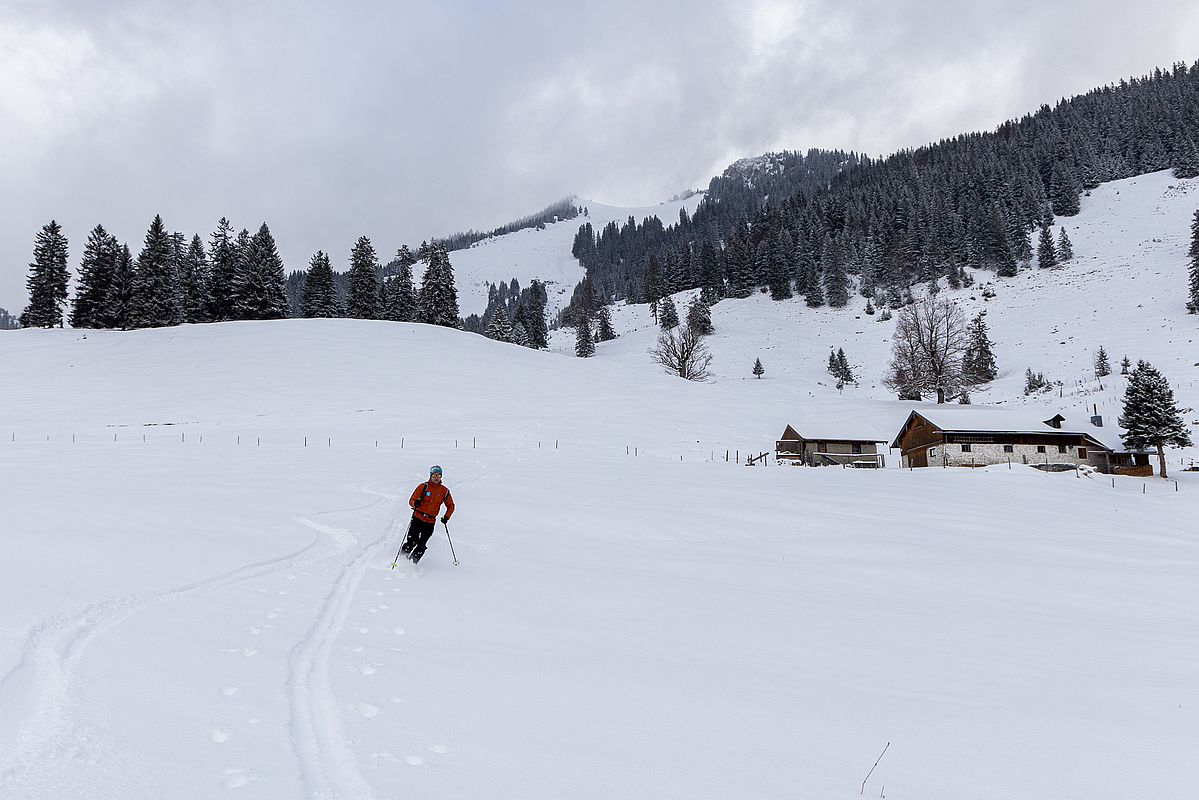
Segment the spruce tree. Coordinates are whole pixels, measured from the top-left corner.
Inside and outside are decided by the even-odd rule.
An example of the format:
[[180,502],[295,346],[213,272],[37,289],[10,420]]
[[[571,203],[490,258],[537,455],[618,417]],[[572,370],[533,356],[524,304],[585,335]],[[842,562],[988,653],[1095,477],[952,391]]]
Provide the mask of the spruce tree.
[[414,322],[417,316],[417,296],[413,280],[412,268],[416,261],[405,244],[398,249],[394,262],[395,274],[388,283],[385,305],[383,312],[385,318],[393,321],[404,322]]
[[679,320],[677,308],[671,296],[667,295],[660,301],[658,309],[658,322],[662,330],[668,331],[678,326]]
[[830,237],[825,244],[822,260],[822,267],[827,301],[830,307],[837,308],[843,307],[848,303],[849,291],[849,282],[841,254],[841,249],[836,240]]
[[357,241],[352,249],[348,277],[348,290],[346,304],[347,315],[351,318],[372,320],[380,317],[378,274],[379,268],[378,257],[368,237],[362,236]]
[[848,361],[843,349],[839,347],[836,355],[837,376],[839,380],[845,383],[857,383],[856,377]]
[[712,323],[710,309],[701,292],[690,303],[687,314],[687,325],[698,334],[702,336],[710,335],[715,331]]
[[1130,360],[1126,354],[1121,361],[1121,375],[1128,375],[1130,371],[1129,369],[1131,365]]
[[53,220],[42,227],[35,239],[34,254],[26,284],[30,300],[20,317],[21,327],[63,327],[63,310],[67,300],[67,285],[69,280],[68,255],[68,242],[57,222]]
[[1060,263],[1069,262],[1073,257],[1073,253],[1072,244],[1063,225],[1060,229],[1056,249],[1057,256]]
[[1103,346],[1100,346],[1095,358],[1094,371],[1097,378],[1101,378],[1111,374],[1111,369],[1108,356]]
[[772,299],[778,301],[792,298],[791,280],[793,272],[791,255],[793,250],[793,244],[789,235],[785,231],[776,230],[763,246],[763,257],[766,263],[764,272]]
[[765,371],[763,366],[760,360],[760,358],[756,358],[752,371],[755,376],[760,379],[762,375]]
[[143,247],[137,258],[135,271],[131,315],[132,326],[140,328],[176,325],[181,319],[177,278],[174,268],[174,245],[172,235],[167,232],[161,216],[157,214],[152,221],[144,239]]
[[1044,269],[1051,268],[1057,266],[1058,262],[1058,257],[1052,235],[1048,226],[1041,226],[1037,252],[1039,268]]
[[523,347],[530,347],[531,343],[526,328],[523,323],[518,321],[513,324],[512,329],[512,342]]
[[508,343],[513,342],[513,328],[506,311],[502,303],[498,303],[492,308],[490,321],[484,333],[486,337],[494,340]]
[[984,316],[981,312],[971,322],[967,331],[967,347],[962,364],[962,371],[965,385],[975,385],[988,383],[994,380],[998,374],[991,341],[990,341]]
[[340,317],[342,313],[329,258],[323,251],[319,251],[311,258],[308,272],[304,282],[301,298],[301,313],[304,318],[329,318]]
[[135,278],[135,268],[129,245],[121,245],[117,255],[112,279],[105,303],[106,311],[105,326],[125,330],[133,327],[133,298]]
[[1080,209],[1079,196],[1081,192],[1081,188],[1070,168],[1063,159],[1059,159],[1054,162],[1049,193],[1053,215],[1059,216],[1071,216],[1077,214]]
[[73,328],[108,328],[108,299],[119,254],[119,247],[115,239],[101,225],[97,225],[89,234],[80,266],[80,274],[69,322]]
[[544,283],[535,278],[530,284],[521,320],[528,332],[530,347],[537,349],[542,349],[548,347],[548,333],[545,315],[548,299]]
[[599,342],[610,341],[618,337],[612,325],[611,316],[609,306],[601,304],[596,313],[597,323],[596,336]]
[[209,240],[209,279],[207,293],[210,305],[209,318],[214,321],[221,321],[233,319],[238,262],[236,250],[235,238],[230,222],[222,216]]
[[703,299],[710,305],[715,304],[723,295],[723,283],[720,272],[719,259],[714,246],[709,242],[705,242],[700,249],[699,256],[698,279]]
[[1167,478],[1164,446],[1183,447],[1193,446],[1190,434],[1180,411],[1176,406],[1173,391],[1164,377],[1152,365],[1140,360],[1129,378],[1124,398],[1123,412],[1117,423],[1127,431],[1121,437],[1125,447],[1131,450],[1142,450],[1154,446],[1158,452],[1160,477]]
[[1189,252],[1189,307],[1192,313],[1199,313],[1199,210],[1195,210],[1194,216],[1191,228],[1192,237]]
[[241,243],[243,238],[239,236],[239,284],[237,288],[234,315],[237,320],[265,320],[287,318],[290,310],[286,295],[284,267],[269,227],[264,221],[257,233],[246,242]]
[[459,308],[452,267],[447,253],[442,245],[430,246],[428,265],[423,276],[419,299],[420,321],[424,323],[454,328],[459,328]]
[[181,263],[182,267],[179,284],[180,288],[182,309],[182,321],[188,323],[204,323],[212,320],[210,315],[212,303],[208,294],[210,283],[209,273],[210,269],[202,239],[196,233],[191,241]]
[[575,353],[577,357],[586,358],[594,355],[596,348],[592,335],[590,321],[587,314],[580,315],[576,330],[576,340]]

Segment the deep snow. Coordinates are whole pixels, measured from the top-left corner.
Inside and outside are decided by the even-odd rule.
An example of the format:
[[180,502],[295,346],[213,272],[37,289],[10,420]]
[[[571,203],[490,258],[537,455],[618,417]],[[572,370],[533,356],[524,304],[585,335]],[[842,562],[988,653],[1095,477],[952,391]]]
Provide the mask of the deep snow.
[[[654,338],[643,307],[617,308],[625,334],[588,361],[535,352],[440,328],[344,320],[228,324],[133,332],[20,331],[0,335],[0,546],[0,797],[256,798],[853,797],[888,741],[864,794],[919,798],[1187,797],[1198,779],[1199,546],[1193,533],[1199,478],[1178,471],[1179,483],[1017,469],[882,471],[737,466],[723,452],[768,450],[785,424],[851,424],[889,437],[912,405],[887,400],[878,383],[890,328],[864,316],[756,298],[716,306],[715,381],[700,386],[659,374],[644,352]],[[1176,301],[1182,224],[1199,194],[1159,174],[1099,188],[1069,226],[1080,259],[1072,267],[1000,284],[987,306],[1003,376],[982,399],[1018,405],[1025,366],[1070,379],[1103,342],[1116,363],[1125,348],[1163,368],[1185,405],[1195,405],[1187,345],[1195,324]],[[461,565],[454,568],[441,528],[419,570],[389,568],[407,521],[406,498],[433,462],[441,464],[460,508],[449,525]],[[864,366],[864,386],[837,393],[822,375],[829,344]],[[1076,404],[1115,399],[1116,385],[1076,387],[1067,380],[1062,399]],[[756,353],[769,370],[760,382],[748,374]]]

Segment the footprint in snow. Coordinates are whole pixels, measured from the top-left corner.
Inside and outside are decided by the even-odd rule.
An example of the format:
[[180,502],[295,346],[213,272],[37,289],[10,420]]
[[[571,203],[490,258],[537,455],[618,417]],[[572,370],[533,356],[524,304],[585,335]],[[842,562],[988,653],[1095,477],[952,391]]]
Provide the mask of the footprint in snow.
[[243,656],[248,657],[252,657],[258,654],[260,652],[257,648],[248,647],[241,650]]
[[209,732],[209,737],[212,742],[217,743],[223,743],[229,739],[229,733],[225,730],[221,729],[214,729]]
[[393,627],[391,630],[392,633],[396,635],[406,635],[406,630],[401,627]]
[[416,755],[406,755],[404,759],[406,763],[412,766],[422,766],[424,763],[424,758],[420,756]]
[[366,676],[370,676],[376,674],[378,670],[376,666],[371,664],[367,664],[360,667],[360,671],[362,675]]
[[378,715],[381,710],[377,707],[368,703],[360,703],[354,708],[363,718],[372,718]]
[[430,745],[427,749],[434,753],[441,754],[446,754],[450,752],[450,748],[446,745],[442,744],[433,744],[435,745]]
[[225,787],[230,788],[241,788],[249,783],[250,777],[246,770],[240,769],[232,768],[224,770],[222,778]]
[[278,608],[274,608],[265,615],[266,619],[272,620],[278,618],[283,610],[284,609]]
[[251,626],[246,630],[252,635],[258,635],[262,633],[262,628],[255,626]]
[[238,687],[230,686],[225,686],[220,690],[222,695],[226,697],[231,697],[239,691]]

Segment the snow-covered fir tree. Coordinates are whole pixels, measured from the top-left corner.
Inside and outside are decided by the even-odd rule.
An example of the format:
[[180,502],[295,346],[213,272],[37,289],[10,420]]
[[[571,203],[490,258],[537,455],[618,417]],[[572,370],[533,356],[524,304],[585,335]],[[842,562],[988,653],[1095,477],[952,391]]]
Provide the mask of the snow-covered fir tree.
[[1131,361],[1126,354],[1121,361],[1121,374],[1126,375],[1130,373]]
[[1120,426],[1127,431],[1121,436],[1124,446],[1132,450],[1156,448],[1159,460],[1159,476],[1167,478],[1164,450],[1165,446],[1178,447],[1193,446],[1189,430],[1180,410],[1176,406],[1173,392],[1169,384],[1159,371],[1145,361],[1139,361],[1129,378],[1124,397],[1123,412],[1118,421]]
[[533,279],[528,288],[523,291],[513,322],[522,324],[527,332],[529,340],[528,346],[538,350],[548,346],[548,333],[545,313],[546,305],[548,300],[544,283],[537,279]]
[[835,351],[830,350],[827,367],[827,371],[837,380],[837,388],[842,388],[845,384],[852,383],[857,383],[856,378],[845,354],[843,348],[839,348]]
[[192,238],[180,262],[181,269],[179,283],[182,321],[188,323],[202,323],[212,321],[210,315],[212,303],[208,293],[210,285],[209,273],[210,269],[202,238],[196,233]]
[[600,305],[596,312],[596,337],[599,342],[603,342],[610,341],[618,337],[612,325],[610,309],[608,305]]
[[289,304],[286,296],[284,266],[268,226],[265,221],[249,241],[239,245],[239,282],[236,293],[235,318],[246,320],[262,320],[286,318],[289,313]]
[[1191,227],[1191,242],[1189,252],[1189,294],[1188,309],[1193,313],[1199,313],[1199,210],[1196,209]]
[[711,335],[714,331],[709,305],[705,302],[702,292],[694,297],[689,305],[686,318],[686,324],[702,336]]
[[20,327],[19,319],[11,314],[4,308],[0,308],[0,330],[14,330]]
[[586,358],[594,355],[596,348],[592,335],[590,321],[585,313],[580,318],[576,327],[576,338],[575,353],[577,357]]
[[73,328],[108,328],[109,311],[107,302],[119,253],[119,246],[115,238],[109,234],[102,225],[96,225],[89,234],[81,261],[79,277],[73,301],[70,323]]
[[60,226],[54,219],[40,229],[35,239],[34,254],[26,284],[30,300],[20,317],[21,327],[61,327],[63,323],[63,312],[67,299],[67,285],[69,280],[68,255],[68,242]]
[[357,241],[352,249],[348,274],[348,289],[346,303],[346,313],[351,318],[372,320],[380,318],[380,302],[378,276],[379,264],[376,252],[368,237],[362,236]]
[[531,343],[526,329],[523,323],[518,321],[512,325],[512,343],[516,344],[523,347],[530,347]]
[[207,293],[210,303],[209,318],[214,321],[221,321],[233,319],[238,266],[236,247],[236,238],[229,220],[223,217],[219,221],[209,240],[209,282]]
[[848,303],[849,293],[849,281],[844,265],[840,246],[835,238],[829,237],[826,242],[821,262],[827,302],[830,307],[837,308],[843,307]]
[[387,284],[384,299],[383,315],[385,319],[400,322],[414,322],[417,316],[417,297],[413,277],[413,267],[417,260],[405,245],[400,247],[393,262],[394,274]]
[[968,340],[966,353],[963,359],[963,370],[968,384],[973,385],[985,384],[994,380],[998,373],[992,345],[986,324],[984,314],[980,313],[971,321],[967,331]]
[[792,298],[791,278],[793,273],[792,262],[793,244],[789,234],[776,228],[769,239],[761,245],[761,254],[766,282],[773,300],[783,300]]
[[1037,251],[1038,262],[1041,269],[1051,268],[1057,266],[1058,262],[1058,257],[1055,244],[1052,237],[1049,226],[1042,226],[1040,233]]
[[756,358],[753,366],[752,371],[756,378],[760,379],[765,370],[760,359],[761,358]]
[[427,268],[423,277],[419,298],[420,322],[454,328],[459,328],[459,310],[457,294],[451,262],[443,246],[435,246],[430,248]]
[[342,313],[329,257],[322,251],[318,251],[310,261],[301,296],[301,315],[306,318],[329,318],[340,317]]
[[506,311],[502,304],[495,304],[491,310],[489,323],[483,334],[488,338],[503,342],[513,342],[513,327]]
[[671,296],[667,295],[660,300],[658,307],[658,322],[662,330],[667,331],[677,327],[679,323],[677,308]]
[[1067,234],[1065,227],[1063,225],[1060,229],[1056,247],[1056,252],[1059,263],[1063,263],[1072,260],[1073,256],[1073,252],[1072,243]]
[[181,319],[178,285],[174,265],[174,245],[172,235],[167,231],[160,215],[155,215],[145,236],[143,247],[136,260],[131,315],[132,327],[144,328],[176,325]]
[[118,328],[124,330],[133,327],[132,313],[135,276],[135,268],[131,252],[128,245],[121,245],[117,255],[113,275],[106,298],[106,327]]
[[1094,371],[1097,378],[1101,378],[1111,374],[1111,369],[1108,355],[1103,346],[1100,346],[1094,360]]

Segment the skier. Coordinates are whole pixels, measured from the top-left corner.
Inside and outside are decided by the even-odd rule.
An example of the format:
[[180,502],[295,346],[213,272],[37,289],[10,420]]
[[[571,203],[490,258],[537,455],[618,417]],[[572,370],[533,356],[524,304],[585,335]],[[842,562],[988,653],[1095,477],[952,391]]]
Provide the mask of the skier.
[[442,483],[442,467],[435,465],[430,468],[429,480],[416,488],[410,498],[410,505],[413,509],[413,514],[408,530],[406,539],[399,552],[417,564],[426,551],[427,543],[434,531],[437,517],[443,503],[447,506],[445,513],[441,518],[441,523],[447,523],[454,511],[455,505],[449,490]]

